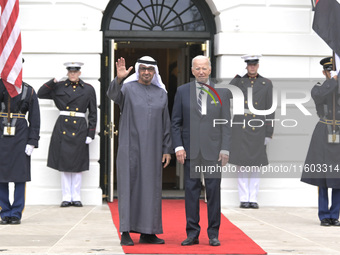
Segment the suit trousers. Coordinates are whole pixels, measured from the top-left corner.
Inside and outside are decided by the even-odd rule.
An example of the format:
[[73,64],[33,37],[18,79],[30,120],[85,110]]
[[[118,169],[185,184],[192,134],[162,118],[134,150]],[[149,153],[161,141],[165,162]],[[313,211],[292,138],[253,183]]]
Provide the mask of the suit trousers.
[[14,199],[12,204],[10,203],[9,196],[9,183],[0,183],[0,196],[1,218],[8,217],[16,217],[20,219],[21,219],[23,210],[24,210],[25,204],[25,197],[26,183],[24,182],[18,182],[20,183],[15,183],[14,192]]
[[[193,177],[193,175],[190,175],[190,171],[195,171],[195,166],[216,166],[217,161],[211,161],[205,160],[201,157],[194,159],[186,159],[184,166],[185,190],[185,203],[186,219],[187,223],[186,228],[187,236],[195,238],[199,236],[200,232],[200,227],[199,223],[200,219],[199,213],[200,207],[200,202],[199,202],[201,191],[202,186],[200,177]],[[207,200],[208,222],[208,228],[207,230],[209,239],[218,238],[221,216],[220,188],[221,180],[221,174],[219,174],[212,176],[208,173],[204,173],[204,177],[206,192]]]
[[330,209],[329,207],[328,188],[326,187],[319,187],[318,209],[318,214],[320,221],[327,218],[336,219],[340,218],[339,217],[340,205],[340,189],[332,189],[332,197],[331,199],[332,203]]
[[62,196],[62,201],[72,202],[77,201],[81,201],[81,188],[82,176],[82,172],[75,172],[77,173],[69,172],[61,172]]

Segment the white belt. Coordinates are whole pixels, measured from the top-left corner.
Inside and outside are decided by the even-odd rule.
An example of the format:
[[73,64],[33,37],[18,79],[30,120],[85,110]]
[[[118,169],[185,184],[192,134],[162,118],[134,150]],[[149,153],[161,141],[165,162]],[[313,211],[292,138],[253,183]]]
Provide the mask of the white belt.
[[235,114],[238,115],[250,114],[254,114],[248,109],[244,109],[244,114]]
[[77,117],[84,117],[84,119],[86,115],[84,114],[86,113],[71,111],[60,111],[60,115],[66,116]]

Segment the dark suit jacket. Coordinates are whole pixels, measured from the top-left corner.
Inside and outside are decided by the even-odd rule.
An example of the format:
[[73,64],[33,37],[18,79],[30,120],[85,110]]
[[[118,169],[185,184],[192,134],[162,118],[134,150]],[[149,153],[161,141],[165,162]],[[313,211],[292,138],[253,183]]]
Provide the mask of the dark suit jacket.
[[[195,82],[191,82],[178,87],[175,98],[172,115],[172,133],[173,147],[183,146],[187,155],[187,159],[196,158],[200,152],[204,159],[209,160],[217,160],[221,150],[230,150],[231,131],[230,124],[230,92],[226,89],[216,89],[222,101],[222,106],[218,101],[215,94],[211,91],[217,102],[218,102],[216,106],[212,98],[207,94],[207,114],[202,116],[199,111],[197,101]],[[214,119],[223,119],[228,120],[228,124],[216,125],[214,126]]]

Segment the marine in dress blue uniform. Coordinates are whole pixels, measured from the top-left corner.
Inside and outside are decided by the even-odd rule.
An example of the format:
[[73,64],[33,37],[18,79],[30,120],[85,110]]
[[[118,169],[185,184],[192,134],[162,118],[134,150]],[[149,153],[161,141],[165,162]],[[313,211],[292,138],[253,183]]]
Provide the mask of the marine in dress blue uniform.
[[[236,165],[239,173],[238,180],[238,185],[240,204],[240,208],[247,208],[258,209],[257,197],[259,189],[259,173],[261,166],[269,165],[266,150],[266,146],[272,137],[274,128],[271,122],[265,120],[274,118],[275,113],[264,116],[260,115],[256,115],[249,110],[248,105],[248,88],[252,88],[253,104],[254,108],[258,110],[267,110],[271,108],[272,104],[272,96],[273,86],[270,80],[261,76],[257,71],[259,67],[259,59],[262,55],[246,55],[242,56],[247,64],[247,73],[243,77],[237,76],[229,83],[241,89],[244,95],[245,101],[244,105],[245,115],[235,115],[233,119],[233,123],[246,123],[244,124],[234,124],[232,127],[232,138],[230,155],[230,159],[229,163]],[[250,169],[253,171],[243,171],[246,170]]]
[[[64,64],[68,71],[68,80],[58,82],[54,79],[50,80],[41,87],[38,92],[38,97],[42,99],[52,99],[57,107],[60,111],[60,115],[57,120],[52,135],[49,150],[47,166],[52,168],[61,172],[62,194],[62,200],[61,207],[75,206],[80,207],[82,206],[80,193],[82,172],[89,170],[89,145],[95,137],[95,133],[97,120],[97,107],[95,90],[92,86],[79,79],[81,73],[80,69],[83,63],[77,62],[68,62]],[[88,110],[88,116],[85,115]]]
[[[25,205],[25,192],[26,182],[31,181],[30,162],[31,158],[30,156],[34,148],[38,147],[40,127],[40,113],[37,95],[32,87],[24,82],[22,84],[22,92],[18,95],[12,98],[9,95],[2,80],[0,78],[0,109],[1,107],[0,117],[0,206],[1,224],[20,224],[22,215]],[[13,182],[15,186],[13,204],[9,200],[9,182]]]
[[[340,116],[340,95],[338,81],[338,76],[333,69],[332,57],[328,57],[321,60],[320,63],[323,67],[323,73],[326,78],[323,84],[318,83],[311,89],[311,94],[316,106],[317,113],[320,119],[315,128],[312,136],[303,171],[301,181],[319,187],[318,208],[318,216],[321,222],[321,226],[340,226],[339,218],[340,204],[340,147],[339,138]],[[331,205],[329,208],[328,188],[332,189]]]

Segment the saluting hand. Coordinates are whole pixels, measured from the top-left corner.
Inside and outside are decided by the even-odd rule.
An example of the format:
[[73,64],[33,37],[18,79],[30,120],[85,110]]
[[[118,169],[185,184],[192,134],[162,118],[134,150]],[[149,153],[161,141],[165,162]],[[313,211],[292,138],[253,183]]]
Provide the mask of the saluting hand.
[[130,66],[128,70],[126,70],[125,61],[126,60],[122,57],[117,59],[119,60],[116,63],[117,75],[118,83],[120,84],[124,78],[126,78],[132,69],[134,67]]

